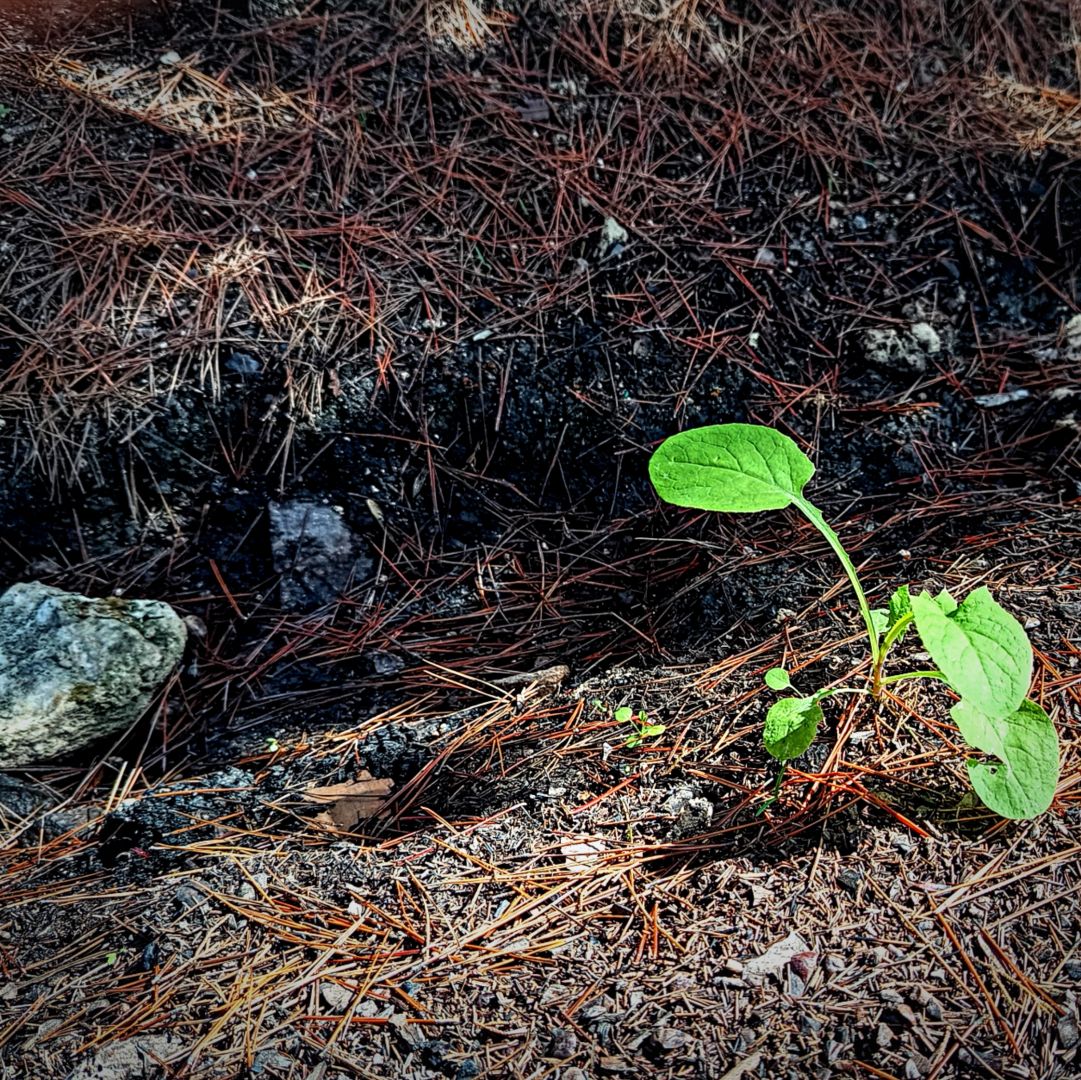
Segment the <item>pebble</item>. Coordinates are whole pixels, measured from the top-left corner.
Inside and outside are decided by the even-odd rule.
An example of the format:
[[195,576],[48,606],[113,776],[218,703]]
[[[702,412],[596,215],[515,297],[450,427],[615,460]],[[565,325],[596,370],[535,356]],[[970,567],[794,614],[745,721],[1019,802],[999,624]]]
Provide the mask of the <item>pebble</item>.
[[853,868],[846,868],[841,870],[838,876],[838,882],[846,891],[855,896],[858,892],[863,880],[863,874],[859,871]]
[[576,1054],[578,1047],[578,1039],[576,1034],[568,1028],[556,1027],[552,1029],[546,1056],[563,1060],[569,1059]]
[[181,61],[181,57],[178,52],[171,50],[166,52],[159,57],[159,63],[163,65],[169,66],[177,64]]
[[1065,1049],[1073,1049],[1081,1040],[1081,1036],[1076,1019],[1066,1014],[1058,1021],[1057,1032],[1060,1045]]
[[260,374],[262,370],[262,364],[255,356],[244,352],[235,352],[229,356],[225,363],[226,369],[234,373],[244,376],[252,376]]

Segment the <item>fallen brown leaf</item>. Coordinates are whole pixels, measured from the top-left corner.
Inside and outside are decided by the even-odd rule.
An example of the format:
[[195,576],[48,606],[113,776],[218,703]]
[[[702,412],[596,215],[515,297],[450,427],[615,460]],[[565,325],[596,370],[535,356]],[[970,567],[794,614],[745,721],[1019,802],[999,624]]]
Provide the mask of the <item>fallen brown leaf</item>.
[[345,829],[355,828],[361,821],[373,817],[380,811],[393,787],[393,781],[389,779],[375,779],[366,771],[362,771],[355,781],[333,785],[307,788],[303,797],[309,802],[328,805],[328,809],[314,816],[315,821],[330,828]]

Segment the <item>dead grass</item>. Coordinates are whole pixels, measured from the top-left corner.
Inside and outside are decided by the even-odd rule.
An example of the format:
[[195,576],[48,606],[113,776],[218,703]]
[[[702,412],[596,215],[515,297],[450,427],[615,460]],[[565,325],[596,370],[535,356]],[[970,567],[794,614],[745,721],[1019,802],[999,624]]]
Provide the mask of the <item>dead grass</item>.
[[[851,681],[849,642],[826,643],[831,627],[813,620],[708,667],[607,673],[566,692],[508,690],[445,664],[427,668],[429,689],[470,687],[465,709],[441,714],[424,698],[347,730],[298,736],[243,760],[255,798],[210,776],[145,788],[136,774],[119,778],[85,823],[49,841],[16,827],[0,856],[11,988],[0,1001],[0,1049],[13,1069],[32,1059],[40,1076],[63,1075],[84,1057],[126,1076],[115,1055],[142,1045],[180,1075],[234,1076],[254,1067],[289,1077],[322,1060],[367,1076],[427,1075],[471,1061],[482,1076],[521,1075],[551,1066],[669,1076],[762,1066],[771,1074],[812,1066],[900,1078],[913,1060],[925,1075],[964,1077],[976,1061],[988,1076],[1068,1076],[1076,1056],[1067,1036],[1078,948],[1077,730],[1081,719],[1075,645],[1036,629],[1040,668],[1035,689],[1064,735],[1064,781],[1051,816],[1030,825],[993,824],[976,806],[955,808],[965,758],[942,705],[910,686],[876,718],[846,707],[816,751],[790,770],[779,803],[759,818],[773,779],[758,743],[763,671],[783,654],[796,671],[811,665]],[[308,791],[355,776],[385,730],[422,729],[430,757],[355,834],[339,832],[304,809]],[[99,865],[101,817],[131,799],[175,805],[217,792],[219,801],[144,849],[134,834],[116,866]],[[999,535],[982,547],[996,554],[995,587],[1013,606],[1046,615],[1076,587],[1076,579],[1052,587],[1029,562],[1019,583],[1008,552],[1034,541]],[[630,752],[610,709],[628,701],[667,723],[665,736]],[[794,929],[805,950],[770,976],[752,976],[755,960]],[[970,550],[942,570],[946,585],[969,587],[981,575],[980,555]],[[704,822],[688,809],[688,793],[712,808]]]

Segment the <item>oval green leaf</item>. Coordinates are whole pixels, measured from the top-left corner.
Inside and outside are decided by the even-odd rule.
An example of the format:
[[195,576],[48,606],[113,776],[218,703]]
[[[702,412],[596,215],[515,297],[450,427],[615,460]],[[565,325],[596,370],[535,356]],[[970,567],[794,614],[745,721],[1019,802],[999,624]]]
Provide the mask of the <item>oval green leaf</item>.
[[776,691],[783,691],[791,686],[790,678],[788,673],[783,667],[775,667],[770,669],[765,673],[764,680],[768,687]]
[[823,716],[821,708],[812,698],[784,698],[774,703],[768,711],[763,734],[763,741],[768,752],[779,761],[787,761],[803,754],[813,741]]
[[679,433],[665,440],[652,455],[649,464],[650,478],[659,496],[673,505],[706,510],[741,513],[784,508],[800,497],[803,488],[814,473],[814,465],[799,449],[793,440],[774,429],[758,425],[733,423],[701,427]]
[[1014,713],[998,722],[1003,728],[1003,751],[999,762],[968,761],[967,767],[972,785],[980,799],[992,810],[1005,818],[1018,819],[1034,818],[1048,809],[1055,795],[1059,774],[1059,745],[1054,726],[1044,710],[1032,700],[1025,700]]
[[976,711],[991,720],[1011,716],[1024,700],[1031,682],[1033,661],[1031,645],[1020,623],[994,600],[985,586],[969,594],[954,610],[947,612],[938,600],[925,593],[912,597],[911,603],[919,636],[930,655],[953,689]]

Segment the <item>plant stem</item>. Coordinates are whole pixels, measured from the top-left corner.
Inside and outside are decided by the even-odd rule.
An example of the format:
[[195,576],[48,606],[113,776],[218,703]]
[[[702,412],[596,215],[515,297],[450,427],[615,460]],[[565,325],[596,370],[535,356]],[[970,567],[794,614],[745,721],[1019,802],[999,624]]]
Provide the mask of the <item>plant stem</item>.
[[882,639],[879,653],[872,666],[872,696],[877,700],[880,696],[884,681],[883,677],[886,658],[890,649],[894,643],[914,620],[914,616],[910,613],[901,618],[889,630]]
[[820,510],[804,498],[796,498],[793,503],[823,535],[842,564],[856,595],[860,611],[864,621],[870,646],[872,669],[880,671],[882,653],[878,634],[875,628],[870,607],[853,563],[836,533],[825,520]]
[[928,678],[937,679],[943,681],[948,681],[945,675],[940,670],[919,670],[917,671],[899,673],[891,676],[886,676],[880,680],[883,685],[891,684],[906,680],[918,678]]
[[838,694],[868,694],[871,692],[866,688],[837,687],[832,689],[822,690],[813,695],[815,700],[821,701]]

